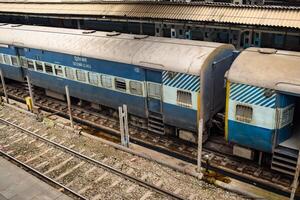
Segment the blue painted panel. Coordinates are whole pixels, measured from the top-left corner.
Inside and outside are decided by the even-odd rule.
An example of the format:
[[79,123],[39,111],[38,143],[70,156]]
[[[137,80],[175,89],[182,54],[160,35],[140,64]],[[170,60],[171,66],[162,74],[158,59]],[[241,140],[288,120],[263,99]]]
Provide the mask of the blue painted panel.
[[238,144],[242,146],[247,147],[265,152],[272,153],[272,146],[273,136],[274,130],[273,130],[257,127],[251,125],[228,120],[228,140],[231,142]]
[[292,136],[292,124],[290,124],[278,130],[277,137],[276,145],[277,144],[278,144],[286,140]]
[[23,81],[24,81],[22,69],[21,67],[13,67],[9,65],[1,64],[0,65],[1,70],[2,68],[3,74],[5,77],[6,78],[22,82]]
[[283,108],[295,103],[295,97],[279,93],[278,94],[277,101],[276,103],[277,107],[282,108]]
[[121,63],[91,58],[88,58],[59,53],[39,50],[35,49],[25,49],[25,57],[32,59],[39,60],[60,65],[72,67],[85,70],[117,76],[135,80],[145,81],[145,70],[138,66]]
[[197,131],[197,111],[179,106],[174,105],[165,103],[163,104],[164,122],[167,124],[180,128],[192,131]]
[[12,55],[16,55],[16,52],[14,47],[13,46],[9,46],[9,48],[1,47],[0,48],[0,53],[2,53]]
[[101,88],[86,84],[69,80],[47,75],[47,74],[29,71],[29,75],[30,75],[32,83],[41,87],[64,94],[65,92],[65,85],[69,85],[70,94],[71,96],[79,98],[87,101],[96,103],[117,109],[121,104],[127,104],[129,113],[142,117],[146,117],[146,113],[145,109],[146,107],[145,102],[145,98],[128,94]]
[[149,98],[148,99],[148,110],[152,112],[161,113],[161,101],[157,99]]
[[150,82],[161,83],[162,83],[162,71],[158,71],[152,70],[147,69],[146,72],[146,80]]

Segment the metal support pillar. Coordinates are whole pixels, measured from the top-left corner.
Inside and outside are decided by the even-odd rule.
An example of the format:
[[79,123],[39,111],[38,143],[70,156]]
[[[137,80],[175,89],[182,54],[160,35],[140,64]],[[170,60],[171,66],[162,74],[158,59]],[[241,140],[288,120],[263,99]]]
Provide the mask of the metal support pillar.
[[81,27],[80,20],[78,19],[76,20],[77,24],[77,29],[81,29]]
[[140,28],[139,26],[140,32],[141,36],[143,33],[143,24],[144,23],[140,22]]
[[0,76],[2,84],[3,90],[5,96],[6,102],[7,103],[9,104],[9,101],[6,89],[6,86],[3,74],[2,70],[0,70]]
[[122,108],[120,105],[119,110],[120,127],[121,137],[121,144],[126,147],[129,147],[129,136],[128,121],[128,117],[127,106],[125,105],[124,104]]
[[198,153],[197,164],[197,168],[198,172],[201,172],[201,168],[202,152],[202,145],[203,129],[203,119],[201,119],[199,120],[198,133]]
[[297,188],[299,184],[299,180],[298,182],[299,177],[300,163],[300,151],[299,149],[298,156],[298,157],[296,169],[293,182],[291,188],[292,186],[292,190],[290,196],[290,200],[294,200],[295,195]]
[[34,100],[33,93],[30,80],[29,76],[26,76],[28,86],[30,98],[31,98],[32,106],[33,108],[35,104]]
[[65,86],[66,97],[67,99],[68,108],[69,116],[72,129],[73,128],[74,128],[73,120],[71,106],[71,102],[69,90],[68,86]]

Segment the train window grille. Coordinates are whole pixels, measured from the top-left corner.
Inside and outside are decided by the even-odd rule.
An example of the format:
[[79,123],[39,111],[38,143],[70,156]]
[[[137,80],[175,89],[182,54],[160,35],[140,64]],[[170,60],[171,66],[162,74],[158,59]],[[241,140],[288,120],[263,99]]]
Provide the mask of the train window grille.
[[250,123],[252,120],[253,112],[253,108],[249,106],[243,105],[236,105],[236,118],[238,121],[247,122],[245,123]]
[[19,62],[17,57],[15,56],[11,56],[12,64],[14,66],[18,67],[19,66]]
[[122,91],[126,91],[126,81],[123,79],[119,78],[115,78],[115,88],[118,90]]
[[101,83],[103,87],[108,88],[112,88],[112,80],[110,76],[105,75],[101,75]]
[[28,68],[28,63],[26,58],[22,57],[20,59],[20,63],[23,68]]
[[4,60],[4,64],[9,65],[11,65],[11,60],[9,55],[3,55]]
[[77,80],[82,82],[86,82],[86,75],[85,71],[80,70],[76,70],[76,74]]
[[66,67],[65,70],[65,74],[68,79],[75,80],[75,76],[74,71],[72,68],[68,67]]
[[62,77],[63,77],[63,67],[58,65],[56,65],[55,68],[55,75]]
[[93,85],[98,86],[99,82],[98,78],[98,74],[90,72],[88,72],[89,83]]
[[130,89],[130,93],[137,95],[142,95],[143,93],[142,87],[142,83],[135,81],[130,81],[129,84]]
[[3,56],[4,55],[0,54],[0,64],[4,64],[4,61]]
[[161,98],[161,85],[159,84],[152,83],[148,83],[148,96],[152,98],[162,99]]
[[192,97],[191,93],[186,91],[182,91],[178,90],[177,93],[177,104],[184,107],[188,107],[188,108],[192,107]]
[[27,60],[28,69],[34,69],[34,61],[32,60]]
[[51,74],[53,74],[53,70],[52,65],[48,63],[44,63],[45,67],[45,69],[46,73]]
[[41,72],[45,71],[43,69],[43,63],[38,61],[35,62],[36,66],[36,70]]

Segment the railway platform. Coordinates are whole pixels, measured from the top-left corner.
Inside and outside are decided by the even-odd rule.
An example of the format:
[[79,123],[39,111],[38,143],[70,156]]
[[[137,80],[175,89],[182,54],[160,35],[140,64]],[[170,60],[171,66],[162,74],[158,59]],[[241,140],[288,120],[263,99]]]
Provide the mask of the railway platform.
[[52,187],[51,186],[28,173],[24,170],[11,163],[4,158],[0,157],[0,200],[19,200],[23,199],[34,200],[71,200],[71,198]]

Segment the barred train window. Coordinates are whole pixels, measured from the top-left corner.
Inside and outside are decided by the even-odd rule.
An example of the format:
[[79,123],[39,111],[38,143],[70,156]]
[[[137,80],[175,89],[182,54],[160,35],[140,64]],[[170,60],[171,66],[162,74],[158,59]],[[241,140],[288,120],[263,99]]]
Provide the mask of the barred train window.
[[63,77],[63,67],[59,65],[56,65],[54,66],[55,70],[55,75],[62,77]]
[[130,89],[130,93],[138,95],[142,95],[143,93],[142,87],[142,83],[135,81],[130,81],[129,83]]
[[3,64],[4,63],[3,56],[4,55],[0,54],[0,64]]
[[252,107],[243,105],[236,105],[236,119],[239,121],[250,123],[252,120],[253,111]]
[[182,91],[178,90],[177,93],[177,104],[178,104],[185,107],[191,107],[192,105],[192,96],[190,92]]
[[105,75],[101,75],[101,82],[103,87],[108,88],[112,88],[112,80],[110,76]]
[[36,66],[36,70],[38,71],[43,72],[43,63],[38,61],[35,62]]
[[21,57],[20,62],[22,67],[24,68],[28,68],[28,66],[27,59],[23,57]]
[[29,69],[34,69],[34,64],[33,60],[27,60],[27,64]]
[[4,59],[4,63],[8,65],[11,65],[11,61],[9,55],[3,55]]
[[148,83],[148,96],[154,98],[156,98],[160,99],[161,97],[161,86],[160,84]]
[[115,88],[118,90],[122,91],[126,91],[126,81],[123,79],[119,78],[115,78]]
[[68,79],[74,80],[75,79],[74,70],[73,69],[69,67],[65,67],[65,74]]
[[99,82],[98,79],[98,75],[97,74],[92,72],[88,72],[88,76],[90,84],[95,85],[97,86]]
[[18,59],[16,56],[12,56],[11,59],[12,60],[12,64],[13,66],[17,66],[18,68],[19,64]]
[[85,71],[80,70],[76,70],[76,74],[77,80],[82,82],[86,82],[86,75]]
[[48,63],[44,63],[45,67],[45,69],[46,73],[51,74],[53,74],[53,70],[52,65]]

